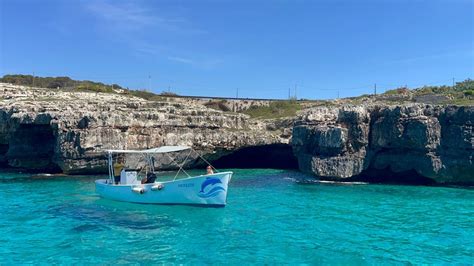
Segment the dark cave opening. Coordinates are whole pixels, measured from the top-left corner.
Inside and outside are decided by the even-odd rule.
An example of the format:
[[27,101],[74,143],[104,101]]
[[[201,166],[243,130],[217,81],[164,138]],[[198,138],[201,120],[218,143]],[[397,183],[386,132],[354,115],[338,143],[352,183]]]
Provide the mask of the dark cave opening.
[[297,159],[294,155],[291,146],[286,144],[273,144],[269,145],[265,145],[248,147],[237,150],[230,154],[213,161],[212,164],[217,168],[264,168],[287,169],[298,169],[298,164]]
[[33,171],[61,172],[61,170],[53,161],[54,149],[56,141],[55,137],[51,128],[49,125],[27,124],[22,124],[11,134],[8,150],[6,154],[6,158],[8,161],[8,166],[17,168],[26,169]]
[[436,182],[432,179],[421,175],[414,170],[405,171],[401,172],[395,172],[390,169],[390,167],[386,167],[388,168],[382,169],[370,168],[364,171],[356,177],[350,178],[356,181],[361,181],[373,183],[394,184],[419,185],[434,185]]
[[0,144],[0,167],[7,167],[8,165],[8,161],[6,155],[8,151],[9,147],[9,145],[7,144]]

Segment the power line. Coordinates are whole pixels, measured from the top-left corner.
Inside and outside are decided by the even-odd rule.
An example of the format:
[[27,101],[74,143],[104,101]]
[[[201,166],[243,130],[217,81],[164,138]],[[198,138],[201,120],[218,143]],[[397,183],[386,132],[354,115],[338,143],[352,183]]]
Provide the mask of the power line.
[[[282,92],[288,90],[288,99],[292,96],[296,98],[298,97],[298,89],[300,89],[300,96],[309,95],[312,99],[318,91],[333,91],[337,92],[338,99],[342,94],[347,95],[353,94],[357,91],[370,94],[372,86],[374,95],[389,88],[403,87],[403,85],[398,84],[378,83],[374,83],[370,85],[365,85],[353,87],[338,87],[332,88],[317,86],[306,86],[299,83],[292,86],[285,85],[263,88],[241,88],[211,88],[204,84],[192,83],[178,83],[171,81],[168,86],[163,86],[165,81],[161,81],[162,86],[154,86],[158,88],[156,89],[168,87],[168,91],[171,91],[171,85],[175,88],[176,91],[187,91],[200,90],[208,92],[206,93],[221,92],[227,92],[228,93],[235,89],[236,93],[236,97],[242,97],[242,91],[244,95],[255,95],[267,93],[267,97],[269,92]],[[150,91],[152,91],[151,84],[151,72],[146,75],[138,75],[133,74],[129,75],[100,75],[94,76],[74,75],[70,75],[70,77],[76,80],[83,79],[89,80],[100,79],[129,79],[129,84],[135,84],[142,88],[146,88]],[[454,78],[445,79],[433,82],[411,85],[410,88],[417,88],[434,85],[438,86],[452,84],[453,87],[456,86],[456,79]],[[43,76],[62,76],[57,74],[48,75],[52,73],[33,71],[33,87],[38,83],[36,76],[40,77]],[[284,95],[284,93],[278,93],[278,95]],[[408,83],[404,86],[408,88]],[[348,91],[354,91],[353,93],[349,93]],[[182,84],[182,86],[176,85],[178,84]],[[137,82],[132,81],[136,79]],[[293,86],[294,91],[291,90]]]

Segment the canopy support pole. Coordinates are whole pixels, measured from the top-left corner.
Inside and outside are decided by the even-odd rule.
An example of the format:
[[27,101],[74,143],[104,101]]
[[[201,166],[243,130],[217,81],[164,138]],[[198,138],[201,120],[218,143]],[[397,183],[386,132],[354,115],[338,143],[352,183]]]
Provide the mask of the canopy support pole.
[[202,156],[196,151],[193,149],[191,150],[193,151],[205,162],[210,166],[213,168],[216,173],[219,172],[215,167]]
[[191,176],[188,174],[187,173],[183,168],[183,167],[185,164],[188,158],[191,154],[193,150],[191,148],[191,150],[186,157],[181,165],[177,165],[179,166],[179,169],[175,176],[173,180],[177,179],[176,178],[179,174],[182,169],[189,178]]
[[[150,172],[155,173],[154,164],[154,157],[150,154],[161,153],[166,154],[171,161],[179,167],[178,171],[172,180],[174,181],[182,170],[188,177],[191,177],[183,168],[193,151],[197,154],[199,158],[209,165],[216,173],[219,172],[214,166],[199,153],[191,147],[167,146],[162,147],[165,148],[177,148],[179,149],[164,151],[158,151],[159,148],[142,151],[132,150],[107,150],[109,179],[112,184],[114,183],[114,174],[113,153],[142,153],[143,158],[145,159],[146,163],[149,167]],[[185,149],[190,149],[190,151],[187,155],[182,163],[180,164],[172,157],[167,152],[180,151]],[[147,167],[145,167],[145,172],[147,172]]]
[[[179,167],[180,166],[172,157],[167,154],[168,158],[175,164]],[[185,174],[189,177],[192,177],[183,169],[182,169]]]
[[108,165],[109,179],[112,184],[114,183],[113,176],[113,160],[112,153],[110,152],[108,152]]

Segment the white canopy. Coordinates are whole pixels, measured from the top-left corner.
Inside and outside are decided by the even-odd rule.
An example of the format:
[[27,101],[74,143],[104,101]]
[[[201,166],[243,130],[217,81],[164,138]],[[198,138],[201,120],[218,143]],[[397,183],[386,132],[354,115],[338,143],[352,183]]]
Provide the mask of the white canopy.
[[163,146],[161,147],[143,150],[106,150],[107,153],[139,153],[143,154],[160,153],[167,153],[180,151],[190,149],[190,147],[184,146]]

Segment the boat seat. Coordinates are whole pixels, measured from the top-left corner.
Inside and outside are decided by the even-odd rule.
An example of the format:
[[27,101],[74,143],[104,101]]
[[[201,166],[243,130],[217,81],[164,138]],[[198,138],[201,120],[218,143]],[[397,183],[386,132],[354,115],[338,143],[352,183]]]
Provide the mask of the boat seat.
[[121,171],[120,180],[120,184],[124,185],[131,184],[135,184],[140,183],[137,179],[137,175],[138,175],[137,171],[132,170],[132,171],[124,169]]

